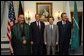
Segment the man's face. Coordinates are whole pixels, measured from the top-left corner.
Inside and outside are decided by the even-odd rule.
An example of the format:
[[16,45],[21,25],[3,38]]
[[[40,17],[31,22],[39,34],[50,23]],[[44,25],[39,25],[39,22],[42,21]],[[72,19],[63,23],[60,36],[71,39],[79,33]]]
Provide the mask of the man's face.
[[53,18],[49,18],[49,23],[52,24],[53,24],[53,20],[54,22]]
[[19,23],[24,23],[25,19],[24,20],[24,15],[19,15],[18,19]]
[[63,14],[62,20],[65,21],[67,20],[67,15],[65,14]]
[[39,21],[40,19],[40,15],[36,15],[35,17],[36,21]]

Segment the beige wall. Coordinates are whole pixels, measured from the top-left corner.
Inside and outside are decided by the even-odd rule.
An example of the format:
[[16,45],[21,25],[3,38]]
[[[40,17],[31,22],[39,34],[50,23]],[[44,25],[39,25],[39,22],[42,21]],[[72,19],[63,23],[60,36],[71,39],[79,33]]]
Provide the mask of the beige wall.
[[[28,10],[31,18],[30,22],[31,22],[35,21],[35,17],[34,17],[36,13],[36,3],[39,2],[44,2],[44,1],[24,1],[24,12],[26,13]],[[58,11],[64,12],[63,11],[63,2],[61,1],[45,1],[46,2],[49,3],[47,2],[52,3],[52,15],[53,15],[55,19],[54,24],[55,22],[55,25],[58,20],[56,14]],[[45,22],[46,25],[48,22]]]
[[[52,15],[53,15],[55,19],[54,23],[56,24],[59,20],[58,21],[57,16],[56,14],[59,10],[61,13],[65,11],[66,1],[24,1],[24,11],[26,14],[29,10],[29,13],[31,18],[30,22],[36,21],[35,20],[34,16],[36,12],[36,3],[38,2],[42,2],[46,3],[47,2],[52,3]],[[83,2],[81,1],[77,1],[78,12],[79,11],[83,11]],[[74,1],[70,1],[70,11],[74,11]],[[46,21],[45,24],[48,24]],[[81,6],[80,7],[80,5],[81,5]]]

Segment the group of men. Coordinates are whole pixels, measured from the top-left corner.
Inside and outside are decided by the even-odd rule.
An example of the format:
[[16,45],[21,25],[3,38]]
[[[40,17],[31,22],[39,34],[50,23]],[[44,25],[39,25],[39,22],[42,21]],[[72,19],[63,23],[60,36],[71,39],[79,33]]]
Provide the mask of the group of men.
[[45,50],[46,48],[47,55],[51,55],[50,54],[52,50],[52,55],[53,55],[57,54],[55,53],[56,49],[55,50],[56,44],[58,44],[59,52],[60,55],[64,55],[68,54],[69,45],[71,34],[71,22],[69,22],[67,17],[66,13],[62,13],[61,15],[62,21],[57,22],[56,26],[54,23],[53,25],[54,19],[53,15],[52,17],[51,15],[48,19],[49,24],[47,25],[46,25],[42,22],[40,20],[40,16],[41,15],[37,14],[35,16],[36,21],[31,23],[29,26],[27,23],[25,23],[24,15],[22,14],[19,15],[17,21],[18,19],[18,23],[17,23],[13,26],[12,33],[12,44],[14,55],[32,55],[30,54],[35,55],[44,55]]

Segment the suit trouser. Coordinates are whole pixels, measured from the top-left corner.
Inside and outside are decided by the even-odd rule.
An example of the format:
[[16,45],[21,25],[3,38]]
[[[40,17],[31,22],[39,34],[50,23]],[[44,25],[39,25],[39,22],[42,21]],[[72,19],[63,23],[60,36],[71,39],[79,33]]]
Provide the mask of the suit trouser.
[[52,55],[55,55],[55,46],[47,46],[47,55],[50,55],[50,51],[52,51]]
[[31,48],[28,46],[25,47],[25,46],[21,48],[17,48],[17,50],[15,47],[14,51],[14,55],[31,55]]
[[68,55],[69,53],[69,45],[64,44],[66,45],[62,44],[60,44],[59,47],[59,55]]
[[43,45],[35,44],[33,44],[32,47],[32,54],[35,55],[43,55]]

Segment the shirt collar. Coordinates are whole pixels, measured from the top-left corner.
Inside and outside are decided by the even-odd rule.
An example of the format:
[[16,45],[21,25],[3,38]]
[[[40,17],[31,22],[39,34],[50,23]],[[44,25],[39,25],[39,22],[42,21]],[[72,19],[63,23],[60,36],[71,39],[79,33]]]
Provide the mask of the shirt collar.
[[66,22],[62,20],[62,24],[66,24]]

